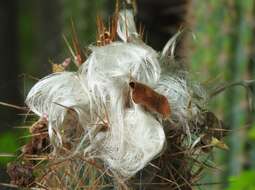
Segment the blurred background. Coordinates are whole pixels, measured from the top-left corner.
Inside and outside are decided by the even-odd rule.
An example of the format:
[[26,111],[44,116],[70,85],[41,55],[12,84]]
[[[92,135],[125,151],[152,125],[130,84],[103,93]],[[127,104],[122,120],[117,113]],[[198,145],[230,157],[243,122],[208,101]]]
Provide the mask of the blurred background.
[[[195,79],[201,81],[214,80],[219,82],[228,81],[236,81],[255,78],[255,0],[156,0],[137,0],[137,24],[142,23],[145,28],[145,41],[156,50],[160,51],[169,38],[180,28],[189,29],[178,42],[176,57],[183,66],[188,68]],[[49,59],[56,63],[60,63],[70,55],[62,37],[63,33],[69,38],[71,34],[71,18],[75,22],[77,32],[83,47],[95,42],[96,30],[96,15],[98,14],[107,19],[113,13],[115,4],[114,0],[17,0],[0,0],[0,101],[22,106],[27,93],[37,79],[51,73],[51,66]],[[238,87],[228,90],[215,98],[209,106],[226,124],[232,131],[226,141],[229,147],[229,151],[218,150],[212,156],[219,169],[209,171],[204,174],[203,181],[196,189],[206,189],[251,190],[255,188],[255,112],[249,109],[245,89]],[[18,138],[26,134],[23,130],[15,128],[15,126],[23,125],[24,117],[19,110],[0,106],[0,152],[9,153],[15,153],[24,143],[24,139]],[[12,158],[0,158],[0,182],[8,182],[5,170],[6,163]]]

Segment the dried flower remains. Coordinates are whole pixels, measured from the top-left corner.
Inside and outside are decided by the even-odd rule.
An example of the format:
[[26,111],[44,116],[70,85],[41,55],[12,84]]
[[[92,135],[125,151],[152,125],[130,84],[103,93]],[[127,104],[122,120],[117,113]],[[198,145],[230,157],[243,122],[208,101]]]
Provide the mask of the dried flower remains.
[[[142,37],[136,29],[132,10],[117,11],[112,19],[111,26],[107,30],[101,18],[97,18],[98,32],[96,43],[88,47],[90,53],[87,57],[79,44],[78,37],[73,37],[73,48],[68,44],[78,69],[74,72],[68,71],[67,67],[72,60],[67,59],[60,65],[53,65],[53,73],[38,81],[29,92],[26,99],[26,103],[30,110],[40,117],[39,121],[33,125],[30,131],[33,138],[23,147],[21,160],[32,166],[19,169],[15,165],[8,170],[14,184],[23,186],[27,186],[33,182],[33,187],[42,187],[46,189],[102,189],[106,188],[119,189],[137,188],[141,186],[153,188],[161,185],[170,189],[191,189],[197,182],[206,164],[206,156],[214,147],[227,148],[222,141],[224,134],[223,124],[214,114],[207,109],[208,92],[199,82],[190,80],[188,74],[180,70],[176,70],[176,63],[173,58],[175,42],[180,33],[171,38],[161,53],[157,52],[142,41]],[[17,173],[27,176],[26,170],[30,169],[35,175],[28,177],[25,182]],[[77,36],[74,28],[73,35]]]

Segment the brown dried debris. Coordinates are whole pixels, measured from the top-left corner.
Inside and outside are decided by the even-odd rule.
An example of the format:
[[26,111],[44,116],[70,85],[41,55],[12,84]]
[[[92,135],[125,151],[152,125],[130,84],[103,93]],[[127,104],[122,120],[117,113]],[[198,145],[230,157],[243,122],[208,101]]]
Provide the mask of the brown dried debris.
[[133,101],[137,104],[139,104],[146,108],[148,111],[159,113],[162,117],[163,119],[167,119],[170,117],[171,111],[170,105],[166,97],[158,93],[148,86],[144,84],[137,82],[131,81],[129,84],[131,88],[131,92]]
[[82,50],[78,36],[76,31],[74,22],[72,21],[71,20],[72,30],[72,42],[74,49],[76,58],[75,56],[75,58],[76,64],[78,67],[84,63],[86,59],[86,56],[84,50]]
[[23,154],[26,155],[36,155],[44,153],[50,151],[48,129],[48,124],[47,119],[43,117],[44,118],[39,119],[37,122],[32,125],[30,129],[30,133],[32,134],[32,138],[30,140],[27,144],[23,146],[22,151]]
[[52,63],[52,72],[55,73],[60,72],[64,72],[70,64],[71,62],[71,58],[69,58],[71,57],[67,58],[60,64],[58,64]]
[[222,142],[221,141],[226,134],[227,130],[226,130],[222,121],[218,119],[214,113],[212,112],[207,112],[209,111],[205,112],[201,115],[202,119],[202,120],[199,121],[204,121],[199,124],[199,128],[201,132],[202,136],[199,146],[202,146],[202,150],[206,152],[210,152],[213,147],[217,147],[223,149],[227,149],[225,144]]
[[10,177],[11,181],[10,183],[14,185],[16,185],[20,187],[30,187],[33,183],[35,179],[33,175],[33,171],[32,166],[33,168],[32,164],[26,163],[27,164],[17,163],[9,163],[7,166],[7,172]]
[[110,20],[108,28],[106,28],[106,27],[103,20],[100,16],[97,16],[96,20],[97,24],[97,34],[96,45],[99,46],[104,46],[109,44],[116,40],[117,36],[117,27],[119,11],[119,3],[120,2],[116,1],[115,13],[114,14],[109,20]]

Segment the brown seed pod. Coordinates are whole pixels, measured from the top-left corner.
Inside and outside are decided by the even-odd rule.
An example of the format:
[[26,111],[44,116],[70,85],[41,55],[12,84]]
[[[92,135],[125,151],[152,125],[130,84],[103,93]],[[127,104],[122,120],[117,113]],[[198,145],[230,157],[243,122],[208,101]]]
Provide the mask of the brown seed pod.
[[164,118],[162,119],[166,119],[170,117],[171,111],[170,106],[166,97],[158,93],[148,86],[144,84],[137,82],[131,81],[129,84],[132,90],[131,91],[131,95],[134,102],[134,103],[139,104],[145,107],[147,110],[158,113]]

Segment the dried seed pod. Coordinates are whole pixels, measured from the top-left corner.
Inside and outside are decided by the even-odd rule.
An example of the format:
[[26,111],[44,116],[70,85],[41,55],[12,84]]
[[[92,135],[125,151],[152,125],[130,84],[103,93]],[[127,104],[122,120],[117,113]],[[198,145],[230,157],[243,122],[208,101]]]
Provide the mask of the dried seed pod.
[[150,111],[158,113],[164,118],[162,119],[166,119],[170,117],[171,111],[170,106],[166,97],[158,93],[148,86],[144,84],[137,82],[131,81],[129,84],[132,90],[131,89],[132,98],[134,102],[134,103],[139,104],[143,106]]

